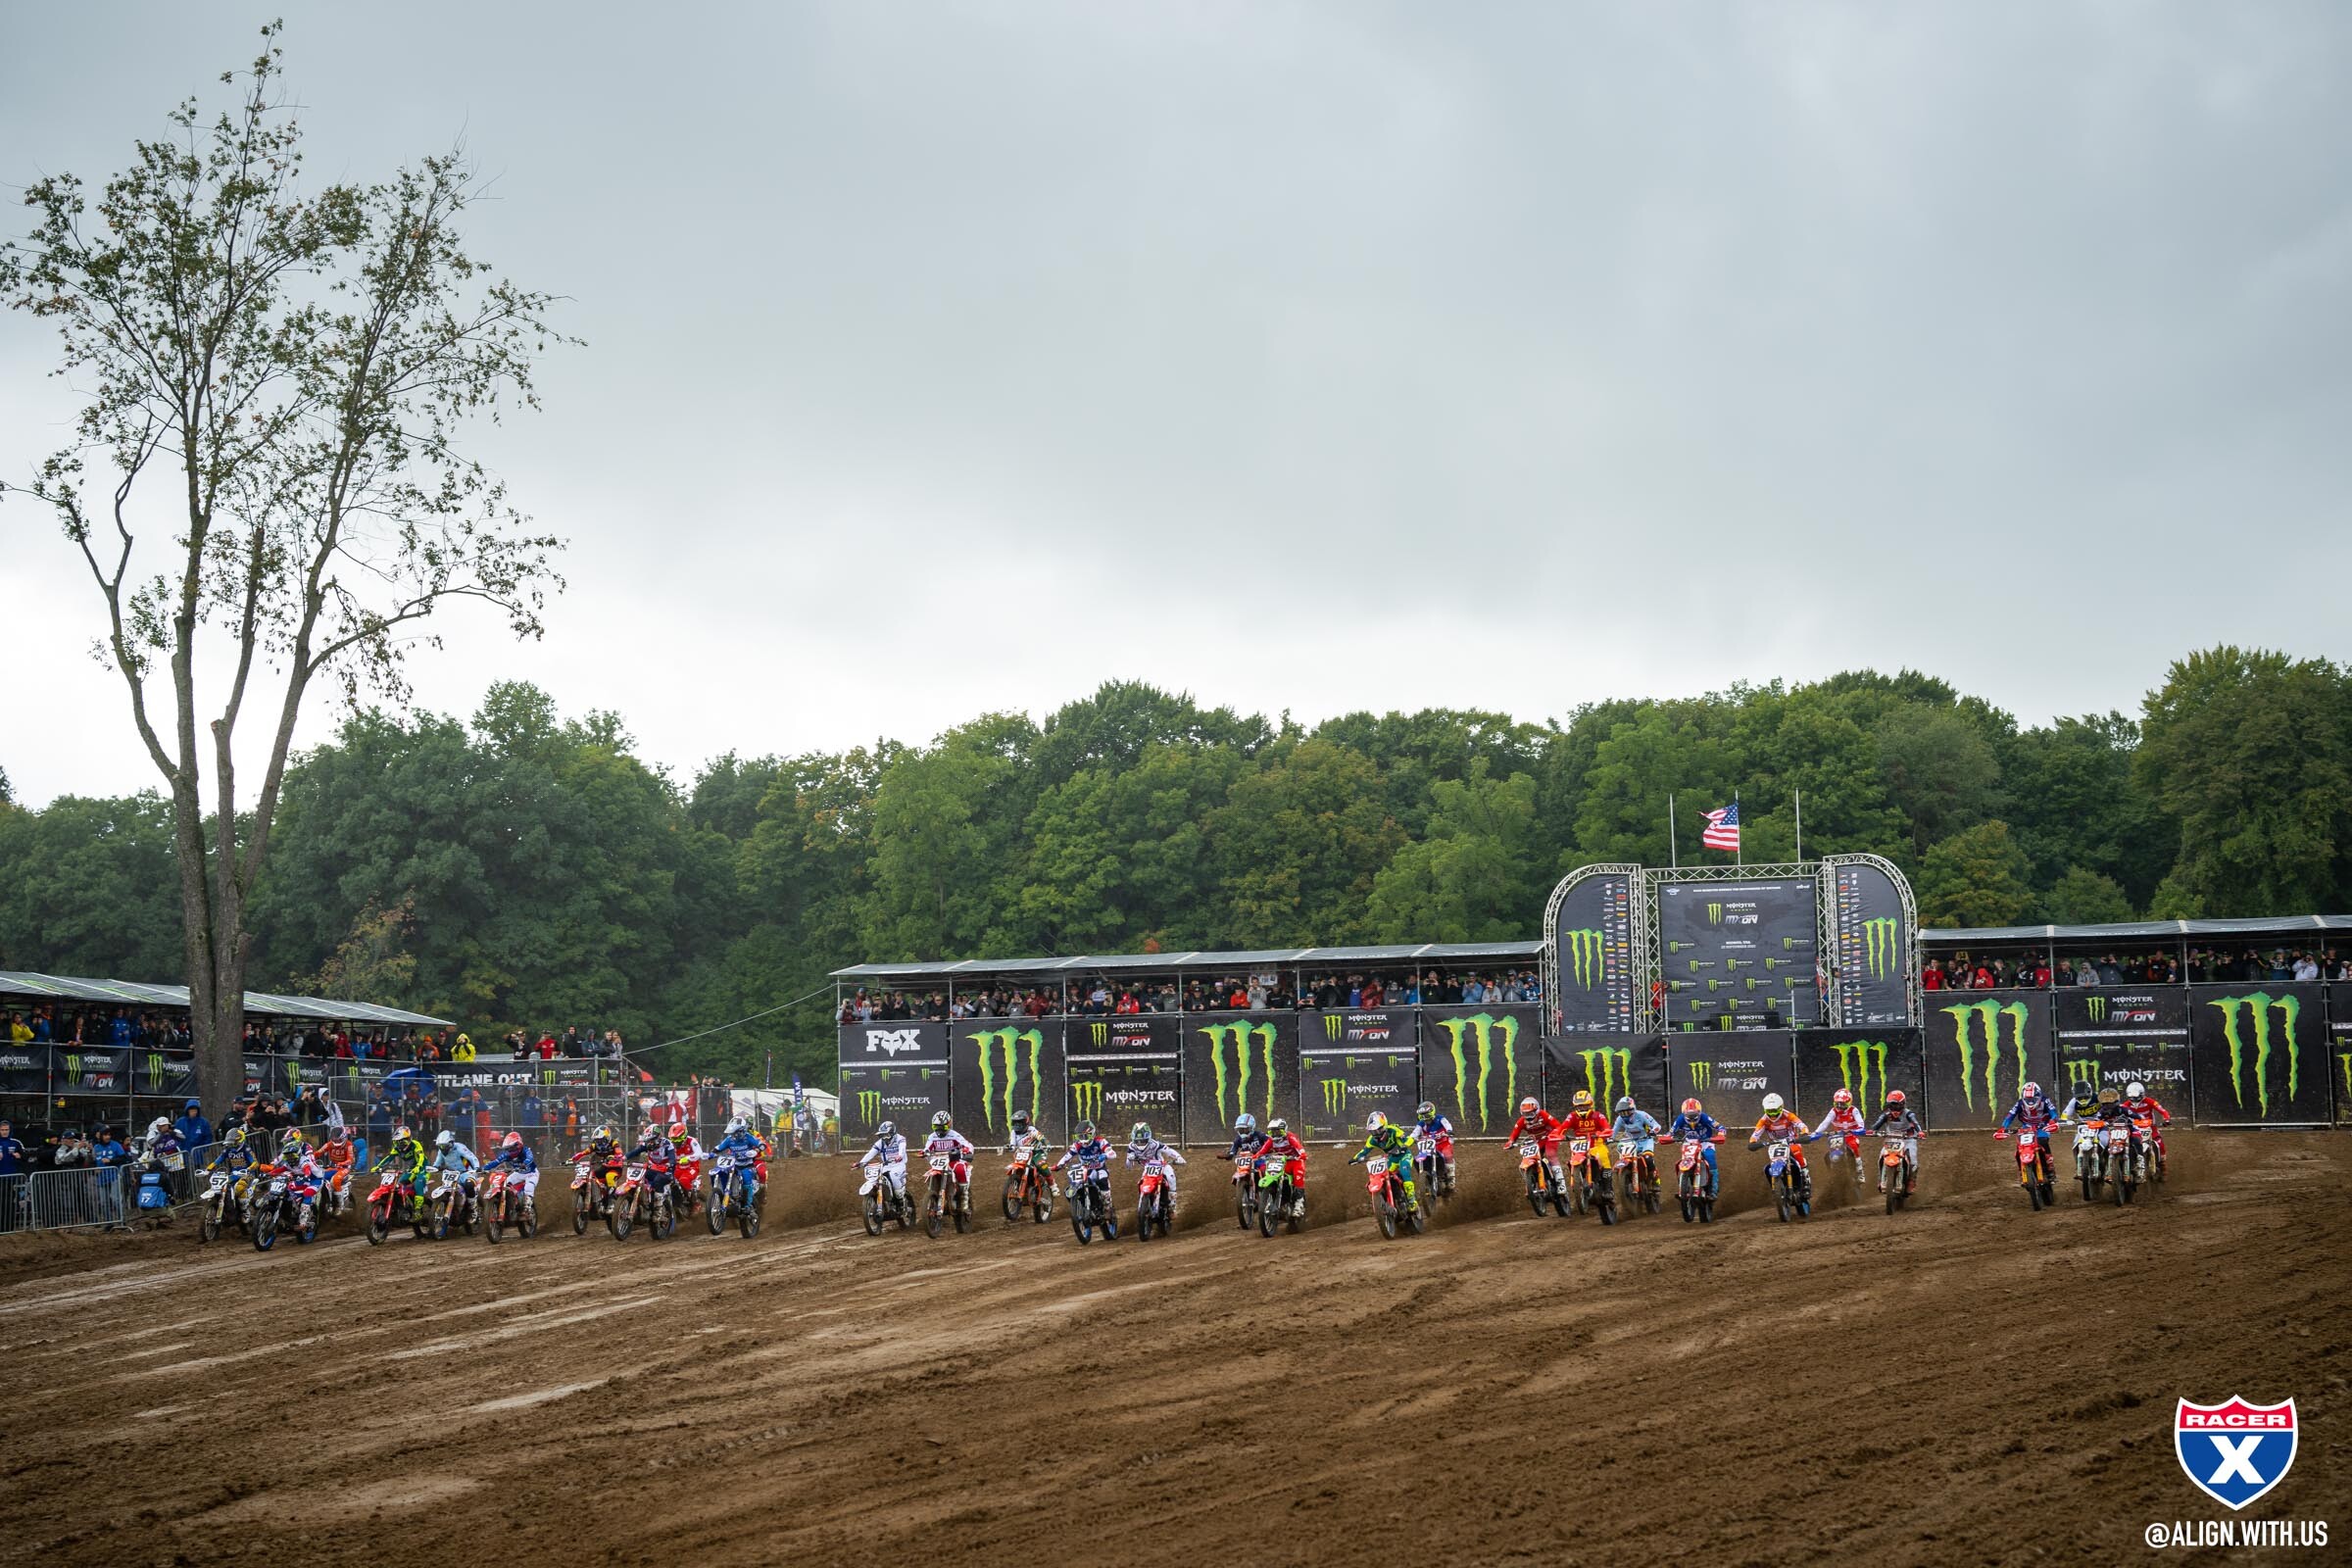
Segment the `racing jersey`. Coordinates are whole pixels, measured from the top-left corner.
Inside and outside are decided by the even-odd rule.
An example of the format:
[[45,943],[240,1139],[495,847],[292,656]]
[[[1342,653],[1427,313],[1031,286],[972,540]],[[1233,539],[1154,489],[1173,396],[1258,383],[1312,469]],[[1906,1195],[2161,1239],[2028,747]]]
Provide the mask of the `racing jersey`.
[[749,1132],[724,1136],[711,1150],[712,1154],[726,1153],[736,1154],[755,1161],[766,1158],[766,1147],[763,1140]]
[[1633,1139],[1645,1142],[1654,1141],[1661,1131],[1659,1123],[1648,1113],[1638,1108],[1618,1113],[1610,1122],[1610,1137],[1621,1139]]
[[657,1134],[643,1140],[628,1152],[626,1158],[630,1161],[644,1164],[650,1170],[667,1174],[673,1169],[675,1158],[670,1142],[664,1137]]
[[877,1138],[873,1144],[859,1161],[860,1165],[877,1161],[890,1166],[904,1166],[907,1156],[907,1145],[904,1135],[894,1133],[886,1138]]
[[1413,1146],[1411,1136],[1393,1124],[1367,1134],[1360,1149],[1348,1163],[1356,1163],[1375,1153],[1387,1154],[1393,1161],[1402,1163],[1410,1161]]
[[1449,1119],[1441,1113],[1425,1120],[1416,1120],[1413,1130],[1416,1137],[1440,1137],[1450,1138],[1455,1131]]
[[1561,1133],[1567,1137],[1580,1137],[1596,1142],[1606,1142],[1612,1127],[1609,1119],[1596,1110],[1587,1111],[1573,1111],[1560,1121]]
[[1269,1141],[1266,1134],[1257,1131],[1237,1133],[1227,1152],[1227,1158],[1238,1161],[1254,1159]]
[[1095,1139],[1072,1143],[1055,1164],[1056,1169],[1076,1162],[1092,1167],[1105,1166],[1111,1154],[1111,1148],[1107,1140],[1099,1137]]
[[1533,1115],[1521,1114],[1505,1137],[1505,1143],[1515,1143],[1527,1136],[1536,1137],[1546,1152],[1556,1145],[1562,1135],[1563,1123],[1539,1108]]
[[2057,1106],[2044,1095],[2030,1101],[2020,1098],[2004,1116],[2000,1125],[2005,1130],[2015,1125],[2027,1133],[2042,1133],[2059,1118],[2060,1113]]
[[1818,1138],[1833,1131],[1840,1135],[1858,1135],[1866,1125],[1858,1107],[1849,1104],[1844,1106],[1834,1105],[1813,1130],[1813,1136]]
[[1678,1112],[1663,1136],[1670,1140],[1696,1140],[1702,1142],[1711,1142],[1725,1135],[1727,1129],[1707,1112]]
[[2121,1108],[2126,1115],[2135,1118],[2148,1116],[2167,1126],[2173,1119],[2169,1111],[2151,1097],[2144,1096],[2136,1100],[2128,1099],[2121,1102]]
[[1157,1160],[1168,1164],[1181,1165],[1187,1163],[1181,1152],[1161,1141],[1154,1139],[1148,1143],[1127,1145],[1123,1163],[1129,1166]]
[[527,1144],[511,1150],[502,1148],[482,1168],[489,1170],[505,1169],[526,1173],[535,1172],[538,1168],[535,1156]]
[[449,1146],[437,1148],[431,1161],[432,1168],[438,1171],[450,1171],[462,1176],[480,1169],[480,1159],[464,1141],[453,1141]]
[[378,1169],[388,1167],[414,1172],[422,1171],[426,1162],[426,1152],[421,1141],[413,1137],[392,1142]]
[[1760,1117],[1751,1134],[1751,1142],[1780,1138],[1797,1140],[1806,1137],[1805,1123],[1792,1113],[1785,1110],[1778,1114]]
[[974,1153],[974,1146],[961,1133],[950,1129],[943,1132],[934,1132],[927,1137],[923,1150],[925,1155],[945,1154],[953,1160],[968,1161]]
[[1280,1137],[1269,1137],[1261,1152],[1270,1158],[1278,1157],[1297,1164],[1303,1169],[1305,1150],[1300,1140],[1294,1134],[1286,1133]]
[[1925,1128],[1906,1104],[1886,1108],[1870,1125],[1870,1132],[1890,1131],[1899,1136],[1908,1137],[1918,1136]]

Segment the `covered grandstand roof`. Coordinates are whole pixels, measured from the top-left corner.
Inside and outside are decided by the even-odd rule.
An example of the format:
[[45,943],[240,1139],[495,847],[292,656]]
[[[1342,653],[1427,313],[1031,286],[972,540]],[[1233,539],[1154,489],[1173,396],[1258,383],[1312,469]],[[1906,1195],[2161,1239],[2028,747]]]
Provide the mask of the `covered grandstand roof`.
[[[188,1008],[188,989],[182,986],[57,976],[18,971],[0,971],[0,996],[26,997],[142,1006]],[[282,995],[248,991],[245,995],[245,1010],[256,1015],[295,1017],[325,1021],[449,1026],[453,1021],[406,1010],[366,1003]]]
[[877,979],[897,982],[951,979],[964,975],[1045,974],[1129,970],[1247,972],[1255,966],[1403,962],[1420,960],[1464,961],[1534,958],[1544,951],[1541,940],[1483,944],[1426,944],[1265,950],[1174,952],[1149,955],[1091,955],[1057,957],[960,960],[950,962],[863,963],[831,971],[836,979]]
[[1921,934],[1924,942],[1940,945],[1957,943],[2142,941],[2160,938],[2196,937],[2255,937],[2307,935],[2315,931],[2352,931],[2352,915],[2307,914],[2298,916],[2141,921],[2077,925],[2033,925],[1982,928],[1924,929]]

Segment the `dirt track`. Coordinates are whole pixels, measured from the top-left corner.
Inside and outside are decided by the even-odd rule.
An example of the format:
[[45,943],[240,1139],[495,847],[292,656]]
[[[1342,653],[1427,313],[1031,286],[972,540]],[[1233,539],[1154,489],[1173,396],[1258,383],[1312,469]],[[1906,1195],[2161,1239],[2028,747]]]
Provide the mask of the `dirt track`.
[[844,1162],[793,1162],[761,1238],[613,1242],[557,1228],[531,1244],[328,1241],[268,1254],[189,1237],[11,1238],[0,1249],[1,1561],[135,1562],[241,1558],[542,1562],[1033,1560],[1077,1549],[1102,1562],[1334,1561],[1426,1546],[1437,1561],[1773,1563],[1808,1560],[1832,1538],[1839,1560],[1954,1563],[2134,1558],[2147,1521],[2222,1517],[2179,1473],[2169,1435],[2174,1398],[2296,1397],[2304,1431],[2293,1474],[2251,1514],[2333,1520],[2335,1549],[2278,1555],[2323,1562],[2352,1537],[2352,1138],[2179,1134],[2170,1184],[2146,1206],[2029,1212],[1988,1139],[1931,1140],[1923,1206],[1891,1220],[1825,1178],[1822,1212],[1786,1228],[1758,1207],[1752,1156],[1732,1155],[1725,1220],[1687,1227],[1670,1212],[1616,1227],[1527,1218],[1497,1150],[1471,1152],[1463,1203],[1426,1237],[1382,1243],[1337,1158],[1316,1152],[1318,1225],[1269,1242],[1234,1229],[1214,1163],[1189,1171],[1184,1228],[1170,1242],[1077,1245],[1065,1224],[867,1239],[852,1219]]

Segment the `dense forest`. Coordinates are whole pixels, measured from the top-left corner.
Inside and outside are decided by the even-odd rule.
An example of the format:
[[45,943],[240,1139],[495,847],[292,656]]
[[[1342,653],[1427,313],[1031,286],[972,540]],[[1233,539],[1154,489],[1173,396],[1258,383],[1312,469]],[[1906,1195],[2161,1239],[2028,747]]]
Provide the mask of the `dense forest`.
[[[1345,715],[1307,729],[1116,682],[1045,717],[987,713],[918,747],[886,741],[841,754],[717,758],[685,783],[639,760],[619,714],[563,717],[535,687],[497,685],[471,719],[358,711],[290,772],[271,868],[256,908],[257,985],[416,1006],[499,1035],[510,1027],[616,1026],[640,1044],[725,1023],[821,987],[827,970],[852,960],[1533,936],[1555,875],[1588,859],[1667,860],[1667,793],[1680,795],[1683,856],[1698,857],[1696,811],[1740,794],[1750,860],[1790,856],[1800,789],[1806,853],[1878,852],[1907,870],[1931,925],[2352,909],[2352,668],[2224,647],[2179,661],[2140,710],[2028,726],[1926,674],[1855,672],[1801,686],[1744,686],[1685,701],[1604,701],[1540,725],[1473,710]],[[154,794],[9,807],[0,773],[0,968],[168,980],[181,969],[169,812]],[[831,1062],[831,1024],[823,1000],[681,1048],[674,1065],[751,1076],[771,1048],[779,1070]]]

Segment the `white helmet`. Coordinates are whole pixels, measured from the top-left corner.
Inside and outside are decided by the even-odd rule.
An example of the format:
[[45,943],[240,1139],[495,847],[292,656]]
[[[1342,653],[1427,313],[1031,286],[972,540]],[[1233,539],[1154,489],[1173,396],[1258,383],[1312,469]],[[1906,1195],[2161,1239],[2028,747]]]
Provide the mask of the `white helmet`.
[[455,1143],[454,1132],[444,1129],[438,1133],[435,1142],[436,1148],[445,1149],[452,1147]]
[[2128,1084],[2126,1090],[2126,1098],[2134,1100],[2144,1098],[2146,1091],[2143,1083],[2134,1079]]
[[167,1119],[159,1116],[151,1124],[147,1132],[150,1138],[161,1136],[169,1132],[172,1125]]
[[1849,1107],[1852,1103],[1853,1098],[1850,1090],[1842,1087],[1834,1093],[1833,1098],[1834,1104],[1839,1107]]
[[1385,1114],[1378,1110],[1372,1110],[1368,1115],[1365,1122],[1365,1129],[1367,1134],[1388,1128],[1388,1120]]
[[1763,1112],[1768,1116],[1778,1114],[1786,1107],[1783,1097],[1775,1093],[1766,1095],[1761,1103]]
[[749,1124],[747,1118],[738,1115],[729,1122],[727,1131],[730,1136],[742,1135],[749,1132]]

